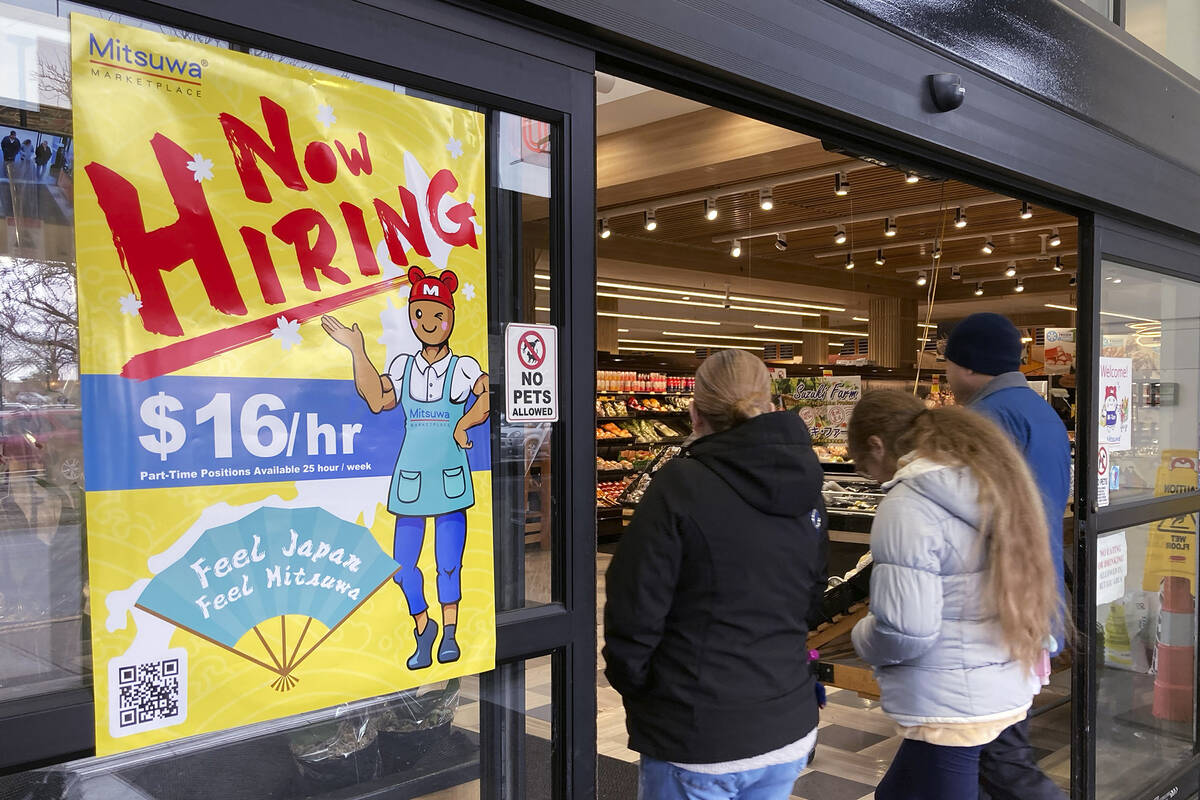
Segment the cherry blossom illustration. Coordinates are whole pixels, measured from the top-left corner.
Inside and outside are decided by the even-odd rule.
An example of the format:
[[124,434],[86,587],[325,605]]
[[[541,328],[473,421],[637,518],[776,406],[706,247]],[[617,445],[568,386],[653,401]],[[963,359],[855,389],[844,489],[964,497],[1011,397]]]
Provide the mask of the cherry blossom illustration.
[[134,316],[138,316],[143,304],[132,292],[118,299],[122,313]]
[[204,158],[201,154],[197,153],[192,156],[193,160],[188,162],[186,166],[193,174],[195,181],[200,182],[213,179],[213,160]]
[[327,129],[332,125],[336,123],[337,118],[334,114],[334,110],[332,106],[327,104],[319,104],[316,117],[317,121],[323,124]]
[[299,331],[300,323],[298,320],[289,320],[283,316],[277,317],[277,326],[272,330],[271,334],[272,338],[278,339],[284,351],[288,351],[294,346],[298,345],[303,341]]

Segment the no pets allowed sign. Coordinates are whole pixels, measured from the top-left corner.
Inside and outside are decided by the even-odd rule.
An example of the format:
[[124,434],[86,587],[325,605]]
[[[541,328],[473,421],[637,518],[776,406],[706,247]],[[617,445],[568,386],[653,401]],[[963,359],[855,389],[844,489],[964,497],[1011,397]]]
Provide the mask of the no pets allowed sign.
[[553,422],[559,419],[557,376],[557,329],[552,325],[511,324],[506,327],[505,372],[506,415],[509,422],[528,421]]

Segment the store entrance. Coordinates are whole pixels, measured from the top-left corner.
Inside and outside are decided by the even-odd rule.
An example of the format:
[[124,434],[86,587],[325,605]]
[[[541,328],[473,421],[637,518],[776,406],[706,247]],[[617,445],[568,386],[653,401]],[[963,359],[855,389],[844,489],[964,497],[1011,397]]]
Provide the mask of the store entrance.
[[[605,570],[657,469],[679,453],[691,431],[687,412],[695,370],[705,356],[727,347],[760,355],[772,371],[777,405],[804,417],[826,474],[824,492],[830,515],[830,585],[825,594],[825,624],[811,634],[831,696],[821,718],[816,760],[795,785],[794,797],[855,800],[871,796],[902,740],[880,708],[878,686],[849,643],[849,631],[869,608],[869,532],[881,488],[856,474],[846,452],[845,424],[858,396],[875,388],[914,391],[931,406],[955,403],[945,377],[944,343],[954,322],[978,311],[1004,314],[1022,330],[1027,380],[1060,415],[1074,439],[1077,220],[1072,216],[941,176],[917,165],[869,161],[830,148],[817,139],[612,76],[597,75],[597,341],[596,462],[598,606],[605,605]],[[1071,778],[1071,662],[1057,658],[1050,684],[1036,699],[1031,740],[1039,766],[1060,786],[1069,790]],[[598,797],[634,796],[638,754],[628,750],[621,699],[602,676],[598,680]],[[1075,521],[1071,509],[1057,532],[1070,559]],[[1067,586],[1074,586],[1073,564],[1067,564]]]

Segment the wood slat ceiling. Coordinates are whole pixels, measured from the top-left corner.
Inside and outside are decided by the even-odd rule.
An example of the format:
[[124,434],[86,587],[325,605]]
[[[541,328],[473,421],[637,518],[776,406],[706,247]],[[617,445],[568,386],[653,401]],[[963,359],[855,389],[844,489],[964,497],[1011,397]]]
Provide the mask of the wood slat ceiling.
[[[613,236],[599,242],[598,256],[659,263],[655,256],[667,249],[694,254],[697,268],[705,269],[720,257],[732,263],[720,272],[743,272],[742,263],[753,262],[777,275],[791,271],[796,281],[817,286],[842,285],[859,291],[890,290],[906,285],[915,288],[915,270],[933,266],[929,241],[944,236],[942,265],[991,259],[991,263],[963,265],[961,284],[945,283],[945,298],[970,295],[974,281],[1000,279],[1009,260],[1016,259],[1019,274],[1047,272],[1056,253],[1074,253],[1077,243],[1077,222],[1073,216],[1034,206],[1032,219],[1020,219],[1020,200],[1007,199],[967,208],[968,225],[961,230],[952,225],[957,205],[992,194],[958,181],[923,180],[908,185],[902,173],[886,167],[861,168],[861,162],[850,158],[843,162],[850,169],[851,193],[844,197],[834,196],[832,175],[773,187],[774,210],[762,211],[756,191],[721,196],[718,184],[710,189],[717,198],[719,217],[711,222],[705,218],[703,201],[674,205],[660,199],[656,211],[658,230],[646,232],[640,212],[607,219]],[[749,230],[785,230],[836,217],[864,218],[845,227],[850,240],[842,247],[833,242],[833,225],[787,233],[788,250],[780,253],[772,236],[742,241],[742,258],[731,259],[728,241],[714,242],[714,238],[738,236]],[[1064,291],[1077,263],[1076,255],[1063,255],[1063,273],[1028,280],[1029,291]],[[896,237],[885,238],[882,218],[915,206],[944,205],[945,212],[899,214]],[[1043,243],[1039,235],[1057,227],[1063,244],[1047,250],[1049,260],[1037,261]],[[856,268],[852,273],[844,269],[845,256],[852,242]],[[876,248],[885,248],[886,265],[881,268],[873,264]],[[980,251],[989,235],[996,247],[990,258]]]

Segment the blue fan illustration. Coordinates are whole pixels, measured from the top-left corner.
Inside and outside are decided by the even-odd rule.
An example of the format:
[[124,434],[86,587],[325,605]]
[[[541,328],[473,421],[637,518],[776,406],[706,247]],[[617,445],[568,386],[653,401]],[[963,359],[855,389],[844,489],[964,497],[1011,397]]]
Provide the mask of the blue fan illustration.
[[[299,682],[293,672],[335,632],[339,626],[391,578],[400,566],[381,548],[367,528],[346,521],[320,508],[259,508],[235,522],[215,527],[203,533],[182,558],[156,575],[141,594],[137,607],[254,663],[277,675],[270,685],[278,691],[290,690]],[[245,637],[251,650],[237,648]],[[252,639],[244,636],[252,630],[257,635]],[[289,616],[293,618],[289,644]],[[278,627],[268,623],[279,617]]]

